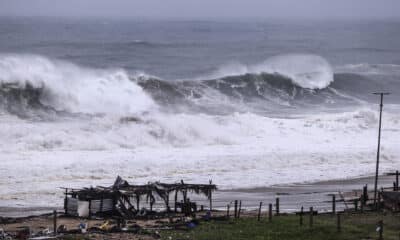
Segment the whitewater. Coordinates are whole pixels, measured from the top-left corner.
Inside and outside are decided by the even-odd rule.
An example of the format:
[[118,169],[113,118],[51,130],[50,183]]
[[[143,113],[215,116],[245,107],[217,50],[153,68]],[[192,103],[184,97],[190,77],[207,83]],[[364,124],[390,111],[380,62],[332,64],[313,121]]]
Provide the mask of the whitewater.
[[[325,88],[329,89],[333,81],[333,71],[325,59],[312,55],[289,55],[274,57],[262,63],[264,70],[259,65],[231,75],[214,75],[208,80],[193,80],[177,81],[185,87],[174,86],[180,91],[191,89],[191,94],[178,95],[192,103],[182,108],[176,107],[173,112],[163,109],[170,104],[163,99],[153,99],[154,93],[145,83],[164,82],[143,73],[130,74],[122,69],[95,69],[41,56],[12,54],[0,56],[2,111],[0,117],[1,153],[0,184],[2,205],[39,206],[44,204],[40,199],[59,199],[62,193],[55,193],[57,188],[63,186],[73,187],[108,184],[119,174],[134,183],[145,183],[149,181],[173,182],[182,179],[188,182],[207,182],[210,178],[222,189],[249,188],[366,176],[373,173],[375,159],[378,112],[376,105],[363,104],[364,100],[357,101],[357,107],[340,112],[334,110],[318,113],[303,109],[303,115],[289,102],[296,94],[288,91],[300,90],[311,93],[299,96],[306,100]],[[271,102],[287,108],[290,114],[285,117],[275,115],[268,111],[253,112],[243,99],[250,97],[238,88],[247,88],[253,79],[241,86],[229,81],[235,93],[215,87],[214,82],[226,83],[230,77],[261,76],[268,73],[265,82],[271,78],[290,85],[276,90],[281,96]],[[388,171],[396,167],[400,153],[397,149],[400,126],[398,105],[390,104],[384,116],[384,129],[382,139],[382,171]],[[231,112],[222,111],[218,114],[198,111],[194,112],[187,109],[200,104],[222,106],[237,104]],[[334,91],[328,91],[336,94],[336,98],[354,102],[354,98]],[[269,103],[270,98],[255,98],[256,106]],[[278,71],[284,67],[282,58],[290,59],[290,70]],[[297,72],[294,63],[295,59],[301,63]],[[309,68],[305,67],[304,59],[310,61]],[[324,104],[334,105],[331,99]],[[220,68],[226,70],[226,64]]]
[[400,110],[400,63],[398,58],[400,36],[397,22],[382,23],[376,22],[366,24],[357,22],[341,23],[242,22],[236,23],[212,22],[102,21],[57,19],[4,19],[0,23],[0,146],[0,207],[56,207],[62,204],[63,191],[58,187],[81,187],[111,184],[118,174],[135,185],[150,181],[207,183],[211,179],[221,189],[246,189],[279,185],[346,179],[374,175],[375,168],[379,110],[378,99],[372,92],[381,91],[393,92],[385,99],[381,148],[381,173],[399,168]]

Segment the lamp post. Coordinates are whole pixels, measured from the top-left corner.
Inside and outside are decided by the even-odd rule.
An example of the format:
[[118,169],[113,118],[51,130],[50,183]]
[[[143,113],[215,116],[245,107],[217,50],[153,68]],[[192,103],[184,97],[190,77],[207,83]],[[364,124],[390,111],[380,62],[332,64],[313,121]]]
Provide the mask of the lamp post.
[[380,148],[381,130],[382,113],[383,107],[383,97],[384,95],[388,95],[391,93],[385,92],[377,92],[372,94],[379,95],[380,95],[380,108],[379,123],[378,142],[377,152],[376,169],[375,179],[374,194],[374,205],[376,208],[377,200],[377,192],[378,178],[379,166]]

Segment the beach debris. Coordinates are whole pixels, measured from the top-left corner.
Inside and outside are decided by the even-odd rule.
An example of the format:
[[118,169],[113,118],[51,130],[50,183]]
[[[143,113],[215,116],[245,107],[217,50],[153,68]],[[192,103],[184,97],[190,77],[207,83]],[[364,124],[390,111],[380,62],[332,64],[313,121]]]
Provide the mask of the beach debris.
[[82,234],[83,232],[83,234],[87,232],[87,224],[84,222],[80,222],[80,224],[78,226],[81,232]]
[[12,237],[5,232],[4,229],[0,228],[0,240],[12,240]]
[[109,221],[107,221],[103,223],[99,228],[101,230],[105,231],[110,230],[110,225]]

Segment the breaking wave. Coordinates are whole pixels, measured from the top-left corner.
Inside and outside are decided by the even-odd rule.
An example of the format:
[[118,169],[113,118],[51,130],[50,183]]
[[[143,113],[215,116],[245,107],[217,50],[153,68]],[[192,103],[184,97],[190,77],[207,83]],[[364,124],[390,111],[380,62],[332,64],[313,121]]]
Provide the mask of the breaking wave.
[[333,71],[331,66],[324,58],[315,55],[301,54],[289,54],[285,55],[280,55],[269,58],[261,64],[247,66],[239,63],[232,63],[223,66],[210,76],[210,78],[218,78],[235,75],[256,74],[261,74],[265,73],[272,74],[277,74],[285,77],[291,80],[296,85],[302,88],[315,89],[322,89],[327,87],[333,80]]
[[124,69],[93,69],[58,60],[53,60],[37,55],[9,55],[0,55],[0,106],[8,112],[21,116],[37,111],[94,114],[112,114],[120,116],[133,116],[156,109],[160,109],[167,112],[198,112],[214,114],[229,114],[233,112],[278,112],[283,110],[304,109],[311,106],[338,107],[345,105],[350,102],[357,103],[367,100],[364,96],[369,96],[370,91],[379,89],[379,83],[361,74],[349,73],[333,74],[331,67],[322,57],[311,55],[284,55],[271,58],[261,64],[251,66],[227,64],[208,76],[190,80],[164,80],[149,75],[136,73],[129,75]]
[[106,70],[92,69],[78,66],[67,62],[56,60],[50,60],[41,56],[29,55],[0,55],[0,96],[3,103],[8,110],[15,111],[19,111],[23,108],[33,108],[43,107],[57,111],[64,111],[74,113],[105,114],[129,114],[146,111],[154,105],[153,100],[136,84],[130,80],[127,73],[123,70]]

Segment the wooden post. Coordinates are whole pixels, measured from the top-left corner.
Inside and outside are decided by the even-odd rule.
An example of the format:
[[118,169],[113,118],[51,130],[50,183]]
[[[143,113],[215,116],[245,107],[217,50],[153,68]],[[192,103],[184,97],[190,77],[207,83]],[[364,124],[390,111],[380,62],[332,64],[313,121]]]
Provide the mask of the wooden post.
[[399,171],[396,171],[396,191],[400,190],[399,189]]
[[210,188],[209,199],[209,206],[211,212],[213,207],[212,204],[212,191]]
[[212,211],[212,189],[211,191],[212,180],[209,180],[210,187],[209,198],[210,211]]
[[187,190],[183,190],[182,192],[183,202],[186,203],[187,201]]
[[53,228],[54,236],[58,235],[57,234],[57,212],[55,209],[53,212]]
[[368,185],[365,185],[363,189],[363,199],[362,197],[363,201],[363,203],[365,206],[368,200]]
[[237,213],[238,209],[238,200],[235,200],[234,203],[234,218],[237,218],[238,217],[238,213],[237,215],[238,211]]
[[332,196],[332,214],[334,215],[336,212],[336,198],[334,194]]
[[140,196],[138,195],[136,195],[136,199],[137,211],[140,211],[140,207],[139,209],[140,205],[139,204],[140,200]]
[[393,191],[396,191],[396,182],[393,182]]
[[204,210],[204,206],[202,204],[200,207],[200,211],[203,212]]
[[272,222],[272,205],[270,202],[269,207],[268,215],[270,216],[268,216],[269,220],[269,222]]
[[229,203],[227,206],[227,218],[231,217],[230,216],[229,213],[230,207]]
[[379,231],[379,240],[383,240],[383,222],[381,219],[378,223]]
[[310,228],[314,227],[313,226],[313,214],[314,210],[313,212],[313,207],[310,207],[310,214],[309,218],[310,216],[309,221]]
[[261,217],[261,213],[262,203],[261,201],[259,205],[258,216],[258,221],[260,221]]
[[279,215],[280,209],[279,202],[279,198],[276,198],[276,215]]
[[68,192],[68,188],[66,188],[65,191],[64,207],[65,214],[67,215],[68,213],[68,196],[67,198],[68,194],[67,196]]
[[337,215],[337,232],[341,232],[341,216],[339,212]]
[[242,202],[240,199],[239,203],[238,214],[238,218],[240,218],[241,210]]
[[177,212],[177,199],[178,191],[176,188],[175,192],[174,201],[174,212]]
[[300,226],[304,225],[303,224],[303,219],[304,209],[302,205],[300,213]]

